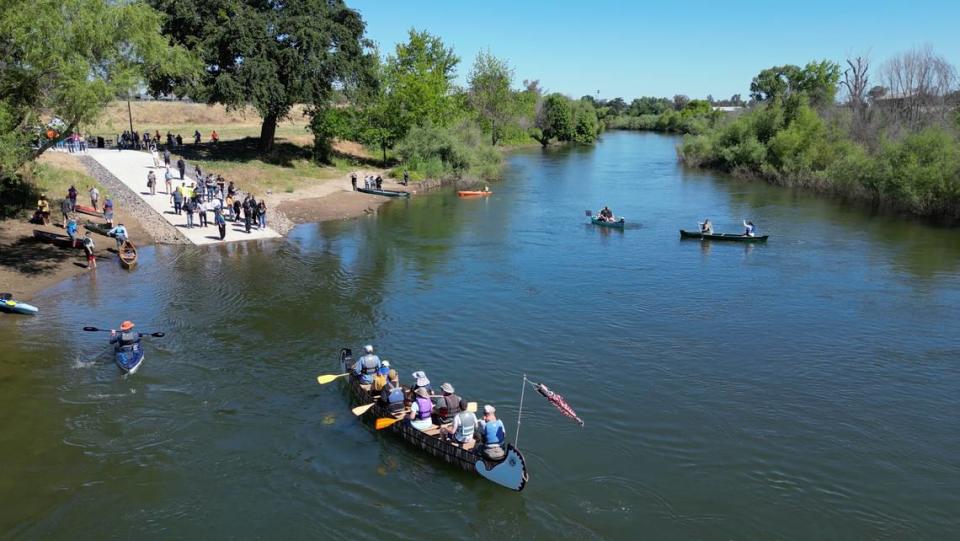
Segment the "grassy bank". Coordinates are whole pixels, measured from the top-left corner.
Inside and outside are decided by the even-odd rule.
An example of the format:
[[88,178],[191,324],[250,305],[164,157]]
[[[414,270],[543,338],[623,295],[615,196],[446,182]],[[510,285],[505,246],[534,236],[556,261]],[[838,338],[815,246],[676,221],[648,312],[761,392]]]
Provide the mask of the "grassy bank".
[[89,204],[87,192],[91,186],[96,186],[100,193],[101,201],[110,196],[110,191],[88,174],[85,167],[71,155],[62,152],[48,151],[17,178],[9,180],[10,184],[3,187],[3,196],[0,209],[0,217],[11,217],[28,218],[36,208],[36,203],[41,193],[46,193],[54,215],[58,216],[60,200],[66,198],[69,187],[74,185],[79,193],[78,200],[82,203]]

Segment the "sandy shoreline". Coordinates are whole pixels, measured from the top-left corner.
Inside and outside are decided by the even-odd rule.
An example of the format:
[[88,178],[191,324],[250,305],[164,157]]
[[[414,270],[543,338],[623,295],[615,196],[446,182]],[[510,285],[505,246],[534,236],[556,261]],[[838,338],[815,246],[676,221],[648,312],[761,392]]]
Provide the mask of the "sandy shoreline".
[[[49,226],[40,226],[23,219],[11,219],[0,221],[0,292],[11,292],[16,299],[28,302],[33,295],[68,278],[96,271],[88,270],[82,250],[62,248],[40,242],[33,238],[33,231],[37,229],[64,234],[60,212],[54,209]],[[268,206],[270,225],[285,236],[297,224],[349,219],[375,213],[379,207],[393,199],[353,191],[348,173],[339,178],[324,182],[310,188],[293,193],[268,194],[265,198]],[[118,205],[116,212],[116,222],[125,224],[130,232],[130,237],[139,247],[155,244],[152,227],[145,227],[134,213]],[[94,234],[97,250],[97,265],[116,264],[113,239]],[[403,186],[390,179],[384,179],[383,188],[418,193],[439,187],[442,183],[430,181]],[[384,174],[381,170],[357,170],[360,183],[366,174]],[[88,219],[98,223],[104,220],[79,213],[78,221],[81,225]]]

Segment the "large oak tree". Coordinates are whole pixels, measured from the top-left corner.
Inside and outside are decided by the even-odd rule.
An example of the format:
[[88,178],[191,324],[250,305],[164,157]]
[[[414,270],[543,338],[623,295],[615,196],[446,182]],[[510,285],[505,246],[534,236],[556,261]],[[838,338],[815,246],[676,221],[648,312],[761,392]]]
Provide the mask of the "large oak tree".
[[151,90],[187,95],[199,101],[224,104],[229,108],[240,108],[251,104],[263,118],[259,148],[263,153],[272,150],[278,122],[287,116],[296,103],[321,108],[328,104],[335,88],[351,82],[362,69],[368,43],[364,36],[365,24],[359,13],[351,9],[341,0],[149,0],[152,5],[168,15],[163,29],[172,39],[197,53],[204,63],[204,75],[195,82],[160,77],[151,82]]

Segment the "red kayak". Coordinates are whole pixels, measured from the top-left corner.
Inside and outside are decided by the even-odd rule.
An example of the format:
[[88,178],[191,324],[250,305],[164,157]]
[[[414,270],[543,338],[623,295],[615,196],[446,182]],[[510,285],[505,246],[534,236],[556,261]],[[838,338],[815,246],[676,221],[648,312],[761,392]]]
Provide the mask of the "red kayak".
[[99,218],[103,214],[95,209],[95,208],[88,206],[78,204],[74,207],[76,212],[78,212],[94,216],[98,216]]

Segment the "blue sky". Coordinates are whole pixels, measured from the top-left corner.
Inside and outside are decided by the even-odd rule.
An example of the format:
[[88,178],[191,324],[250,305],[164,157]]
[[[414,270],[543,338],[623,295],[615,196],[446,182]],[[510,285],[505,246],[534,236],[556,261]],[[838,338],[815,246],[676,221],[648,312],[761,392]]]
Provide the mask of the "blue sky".
[[710,93],[719,100],[740,92],[746,99],[751,78],[763,68],[789,63],[802,65],[813,59],[830,59],[841,63],[850,55],[869,52],[874,68],[895,53],[928,43],[955,65],[960,65],[960,0],[944,1],[915,0],[892,2],[882,0],[857,2],[812,0],[786,2],[760,1],[714,2],[693,1],[619,2],[602,0],[589,2],[556,1],[488,0],[483,2],[433,1],[346,0],[367,20],[367,34],[387,53],[413,27],[438,35],[462,57],[458,71],[462,82],[478,51],[488,49],[514,66],[517,87],[523,79],[539,79],[544,88],[577,97],[587,94],[630,99],[643,95],[670,96],[679,93],[700,99]]

